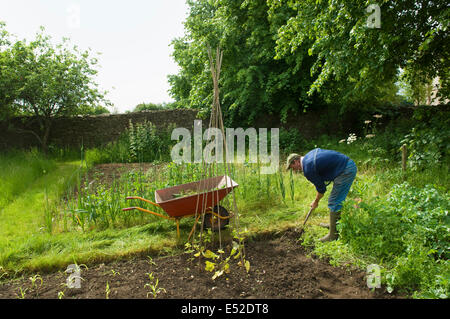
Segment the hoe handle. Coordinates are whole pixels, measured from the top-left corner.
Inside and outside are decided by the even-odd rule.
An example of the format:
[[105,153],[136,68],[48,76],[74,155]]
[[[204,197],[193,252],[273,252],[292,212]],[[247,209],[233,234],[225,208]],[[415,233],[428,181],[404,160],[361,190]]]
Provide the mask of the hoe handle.
[[315,208],[310,208],[310,209],[304,221],[303,226],[305,225],[311,214],[314,209]]
[[311,214],[314,209],[314,208],[311,207],[303,223],[301,230],[299,231],[300,235],[301,236],[304,232],[304,227]]

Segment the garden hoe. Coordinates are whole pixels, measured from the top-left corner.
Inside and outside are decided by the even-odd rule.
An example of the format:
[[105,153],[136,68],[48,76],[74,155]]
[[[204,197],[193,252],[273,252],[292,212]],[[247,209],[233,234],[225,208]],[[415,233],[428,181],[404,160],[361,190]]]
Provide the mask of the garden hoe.
[[302,227],[299,232],[299,237],[301,237],[304,232],[304,229],[305,225],[311,214],[314,209],[314,208],[311,207],[303,223]]

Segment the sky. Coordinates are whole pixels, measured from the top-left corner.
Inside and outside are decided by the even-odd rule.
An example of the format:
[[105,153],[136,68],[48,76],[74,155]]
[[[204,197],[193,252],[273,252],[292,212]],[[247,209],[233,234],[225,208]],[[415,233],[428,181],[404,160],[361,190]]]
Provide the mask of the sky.
[[61,43],[63,37],[69,38],[72,45],[76,45],[83,50],[91,49],[93,53],[100,52],[96,81],[100,89],[108,91],[107,97],[115,106],[110,110],[121,113],[134,108],[138,103],[160,103],[173,101],[168,92],[170,86],[166,77],[170,74],[177,74],[179,69],[171,56],[173,49],[170,44],[173,39],[184,35],[183,23],[188,15],[188,8],[184,0],[39,0],[0,0],[0,21],[6,22],[6,30],[21,39],[33,40],[41,25],[45,28],[45,34],[50,35],[54,43]]

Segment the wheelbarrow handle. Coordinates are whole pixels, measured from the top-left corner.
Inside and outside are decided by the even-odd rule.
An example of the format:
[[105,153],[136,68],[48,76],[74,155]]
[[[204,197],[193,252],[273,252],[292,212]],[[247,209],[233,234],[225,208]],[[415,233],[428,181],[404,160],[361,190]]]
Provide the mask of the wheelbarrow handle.
[[144,198],[137,196],[130,196],[126,197],[127,200],[136,199],[144,201],[158,207],[160,207],[160,205]]
[[128,211],[136,209],[137,210],[148,213],[161,217],[167,219],[176,219],[174,218],[169,216],[165,216],[161,214],[139,207],[129,207],[127,208],[122,208],[122,211]]

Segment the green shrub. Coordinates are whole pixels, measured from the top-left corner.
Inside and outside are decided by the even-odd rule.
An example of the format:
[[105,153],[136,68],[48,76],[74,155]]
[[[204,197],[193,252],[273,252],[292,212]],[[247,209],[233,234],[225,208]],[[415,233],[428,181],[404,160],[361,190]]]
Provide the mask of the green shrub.
[[386,200],[378,199],[371,202],[361,203],[356,207],[349,203],[345,205],[346,213],[342,215],[339,225],[342,240],[346,243],[355,251],[363,255],[375,257],[389,267],[389,285],[401,288],[410,292],[417,291],[417,295],[429,293],[433,290],[448,294],[448,287],[430,285],[430,282],[439,284],[449,281],[441,280],[437,276],[442,275],[442,270],[449,257],[450,249],[449,220],[448,211],[450,207],[450,199],[447,193],[438,191],[435,187],[428,185],[423,188],[413,187],[406,182],[402,184],[393,186]]
[[304,137],[300,134],[299,130],[294,128],[288,129],[280,128],[279,133],[279,143],[280,151],[285,154],[297,153],[301,150],[305,150],[306,141]]
[[134,124],[130,121],[129,126],[125,132],[121,135],[117,141],[111,142],[102,147],[92,148],[85,151],[85,159],[88,165],[92,165],[104,163],[121,163],[144,162],[153,162],[170,161],[170,155],[171,147],[175,144],[171,139],[171,132],[174,128],[174,124],[165,129],[156,128],[152,123],[146,122]]
[[418,122],[404,138],[401,143],[407,145],[409,154],[408,159],[408,165],[414,170],[423,169],[433,165],[449,164],[444,162],[450,153],[450,118],[447,111],[442,111],[430,112],[431,106],[417,108],[414,114],[414,119]]
[[171,125],[165,130],[157,129],[154,124],[146,121],[142,123],[133,124],[130,120],[128,131],[127,131],[129,142],[129,151],[130,155],[129,160],[133,162],[151,162],[161,160],[166,160],[170,159],[170,146],[173,144],[170,138],[169,132],[175,127]]

